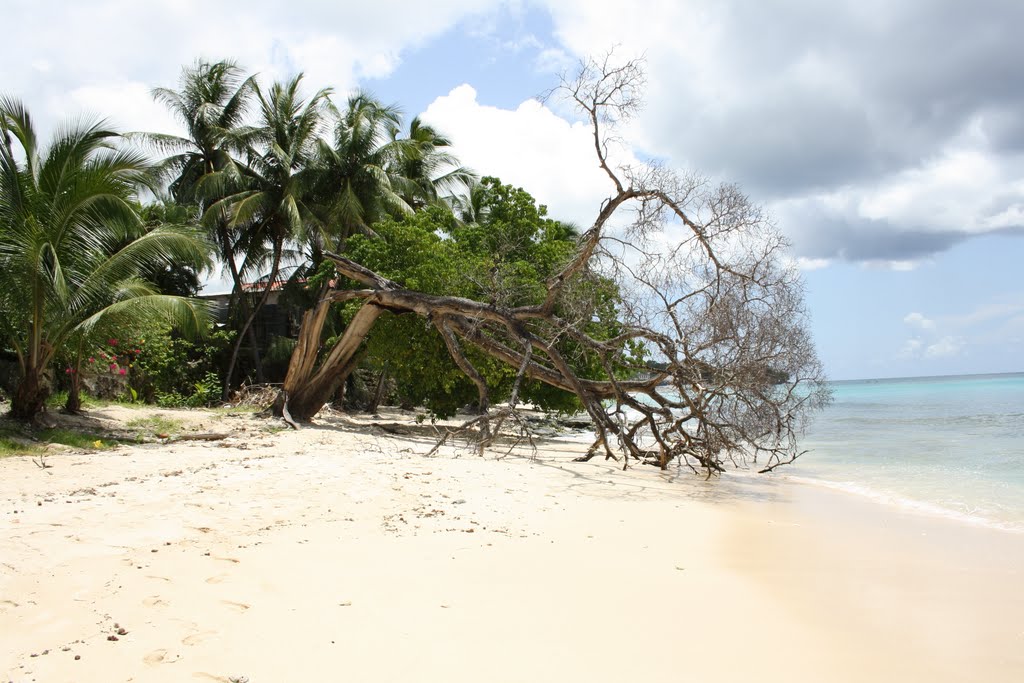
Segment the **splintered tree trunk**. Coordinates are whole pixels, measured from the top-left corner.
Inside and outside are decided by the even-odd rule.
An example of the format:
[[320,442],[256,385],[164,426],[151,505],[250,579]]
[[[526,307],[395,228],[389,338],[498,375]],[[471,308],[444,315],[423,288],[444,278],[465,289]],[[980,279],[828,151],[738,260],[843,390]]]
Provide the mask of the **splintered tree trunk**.
[[46,400],[49,394],[49,389],[43,381],[41,368],[29,367],[25,371],[15,390],[12,400],[10,413],[11,417],[21,420],[31,420],[41,413],[45,405]]
[[291,417],[297,421],[308,421],[327,403],[354,368],[358,348],[384,309],[372,304],[365,304],[352,319],[341,338],[317,368],[317,361],[321,348],[321,333],[331,304],[331,300],[325,300],[304,314],[297,343],[292,355],[282,391],[275,400],[273,411],[276,416],[283,417],[285,404]]

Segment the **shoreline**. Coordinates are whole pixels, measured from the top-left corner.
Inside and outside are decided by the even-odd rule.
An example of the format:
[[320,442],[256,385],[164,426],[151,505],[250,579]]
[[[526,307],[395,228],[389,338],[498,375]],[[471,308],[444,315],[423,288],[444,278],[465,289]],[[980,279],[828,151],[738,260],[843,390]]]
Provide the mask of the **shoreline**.
[[0,459],[0,628],[7,646],[0,655],[0,679],[13,681],[110,680],[180,681],[393,680],[678,680],[1020,680],[1024,675],[1024,548],[1021,535],[916,514],[809,483],[744,475],[709,482],[688,473],[639,468],[624,472],[604,460],[570,463],[579,448],[569,440],[546,440],[535,458],[525,449],[501,459],[446,452],[425,459],[432,442],[406,413],[408,432],[400,437],[372,425],[374,418],[331,418],[298,432],[266,433],[247,415],[233,419],[239,435],[222,443],[124,447],[104,453],[51,456],[53,468],[41,471],[27,458]]
[[842,482],[799,474],[779,473],[793,484],[823,488],[837,493],[851,496],[881,506],[891,508],[928,519],[942,519],[974,528],[988,529],[1010,534],[1024,535],[1024,521],[997,518],[963,511],[936,503],[874,488],[869,485],[851,482]]

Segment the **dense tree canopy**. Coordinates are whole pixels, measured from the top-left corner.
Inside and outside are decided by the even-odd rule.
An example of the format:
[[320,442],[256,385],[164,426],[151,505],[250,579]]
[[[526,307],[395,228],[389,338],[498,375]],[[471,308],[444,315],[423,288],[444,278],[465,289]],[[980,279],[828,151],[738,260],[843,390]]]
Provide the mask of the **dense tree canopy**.
[[[528,305],[542,301],[545,282],[574,252],[577,236],[573,228],[550,218],[525,190],[501,184],[496,178],[484,178],[480,186],[481,222],[463,224],[448,210],[436,206],[404,218],[376,223],[376,237],[355,236],[349,241],[348,257],[409,289],[433,294],[465,297],[505,306]],[[384,314],[367,339],[367,361],[380,372],[386,370],[396,382],[398,398],[407,405],[425,405],[440,414],[449,415],[457,408],[480,401],[476,386],[451,357],[441,332],[413,315]],[[589,327],[594,335],[609,337],[616,334],[615,306],[617,290],[611,281],[595,282],[591,299],[593,322]],[[465,350],[488,383],[494,400],[507,400],[516,375],[515,369],[472,348]],[[522,398],[547,409],[578,410],[583,408],[574,394],[532,380],[523,387]],[[581,376],[598,376],[599,368],[576,367]],[[561,342],[568,351],[571,340]]]

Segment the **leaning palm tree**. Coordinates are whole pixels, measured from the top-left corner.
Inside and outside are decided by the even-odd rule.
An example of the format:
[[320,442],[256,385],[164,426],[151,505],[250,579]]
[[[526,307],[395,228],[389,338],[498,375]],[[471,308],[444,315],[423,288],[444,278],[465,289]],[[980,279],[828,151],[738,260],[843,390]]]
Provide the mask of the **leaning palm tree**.
[[160,294],[140,276],[156,266],[184,263],[206,265],[209,247],[195,231],[178,226],[145,227],[136,210],[135,192],[149,180],[151,168],[140,154],[113,146],[117,135],[100,122],[72,124],[59,128],[48,148],[41,149],[28,111],[18,100],[0,97],[0,337],[16,353],[22,375],[12,397],[11,415],[21,419],[33,419],[43,410],[49,391],[44,375],[56,359],[73,361],[87,344],[111,325],[129,325],[144,319],[163,319],[188,329],[197,329],[205,315],[203,307],[188,299]]
[[225,399],[231,387],[237,358],[243,339],[268,299],[278,279],[286,246],[290,240],[301,237],[318,221],[310,206],[316,171],[313,167],[315,151],[324,129],[329,106],[329,89],[320,90],[306,100],[300,93],[302,74],[288,81],[275,83],[265,92],[256,84],[254,91],[259,107],[259,122],[249,139],[245,154],[246,164],[239,190],[212,204],[206,212],[207,220],[225,221],[229,227],[240,232],[240,239],[248,246],[246,258],[242,265],[243,273],[269,261],[269,270],[261,278],[266,284],[243,324],[229,362],[224,389]]

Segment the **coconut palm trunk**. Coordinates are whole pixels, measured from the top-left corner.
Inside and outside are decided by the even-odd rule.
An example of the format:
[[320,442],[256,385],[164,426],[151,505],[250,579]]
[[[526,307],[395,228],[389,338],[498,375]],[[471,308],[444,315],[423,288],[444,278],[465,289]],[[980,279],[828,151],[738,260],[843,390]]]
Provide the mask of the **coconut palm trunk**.
[[45,366],[41,366],[37,363],[30,363],[21,368],[22,374],[11,400],[11,417],[21,420],[31,420],[42,412],[51,389],[44,380]]

